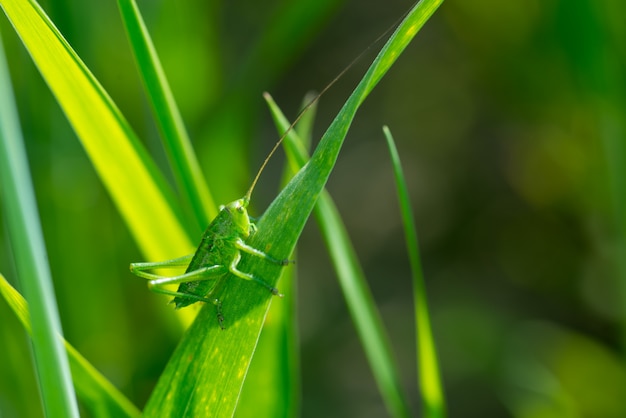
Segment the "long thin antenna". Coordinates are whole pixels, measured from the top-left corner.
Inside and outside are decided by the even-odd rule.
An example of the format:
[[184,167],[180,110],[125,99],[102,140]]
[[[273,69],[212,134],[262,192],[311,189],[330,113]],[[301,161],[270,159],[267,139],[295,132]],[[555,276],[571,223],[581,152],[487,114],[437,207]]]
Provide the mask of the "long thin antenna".
[[325,87],[307,104],[302,109],[291,124],[278,140],[262,164],[255,177],[250,187],[244,197],[244,201],[247,203],[250,201],[251,195],[262,172],[275,152],[286,137],[300,120],[309,108],[313,106],[320,98],[328,90],[349,70],[375,45],[402,21],[408,14],[412,8],[408,10],[395,22],[380,35],[366,48],[355,58]]

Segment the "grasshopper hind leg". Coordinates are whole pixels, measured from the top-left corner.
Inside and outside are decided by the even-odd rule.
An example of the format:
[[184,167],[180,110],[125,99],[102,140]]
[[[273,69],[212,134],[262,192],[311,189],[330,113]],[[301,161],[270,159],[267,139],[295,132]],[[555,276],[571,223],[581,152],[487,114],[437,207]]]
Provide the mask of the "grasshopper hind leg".
[[219,299],[212,297],[214,293],[215,289],[203,296],[191,293],[171,290],[164,287],[166,285],[171,285],[187,283],[198,281],[217,280],[219,283],[220,279],[227,270],[224,266],[218,265],[203,268],[177,276],[167,277],[152,273],[146,270],[157,268],[168,267],[184,265],[184,263],[190,256],[163,263],[135,263],[131,265],[131,271],[138,276],[148,280],[148,288],[154,292],[174,297],[173,301],[176,305],[176,309],[184,307],[196,302],[212,303],[216,309],[217,318],[220,328],[224,329],[223,324],[224,319],[221,308],[222,305]]
[[213,304],[215,307],[218,324],[221,329],[224,329],[224,317],[222,313],[222,302],[217,298],[204,297],[188,293],[169,290],[162,287],[158,284],[153,284],[151,279],[148,283],[149,289],[154,292],[174,297],[174,299],[169,303],[175,303],[178,310],[181,306],[176,301],[177,298],[184,300],[192,299],[195,302],[203,302]]

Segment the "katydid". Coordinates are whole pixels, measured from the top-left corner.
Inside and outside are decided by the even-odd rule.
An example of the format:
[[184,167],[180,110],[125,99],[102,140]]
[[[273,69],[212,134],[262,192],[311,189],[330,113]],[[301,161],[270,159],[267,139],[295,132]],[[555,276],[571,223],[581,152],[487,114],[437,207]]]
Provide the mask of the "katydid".
[[[278,260],[246,244],[245,239],[255,232],[255,225],[251,223],[246,209],[249,202],[249,195],[221,207],[218,214],[205,231],[200,244],[195,254],[163,262],[145,263],[133,263],[130,267],[132,273],[149,280],[148,285],[151,290],[175,297],[172,301],[178,309],[200,301],[215,304],[218,321],[221,328],[224,319],[221,310],[221,303],[215,294],[222,286],[228,273],[242,279],[254,281],[265,287],[274,295],[282,296],[275,287],[271,286],[263,279],[252,274],[241,271],[237,268],[242,251],[278,265],[287,265],[290,260]],[[185,273],[178,276],[164,277],[145,271],[154,269],[181,266],[188,265]],[[177,291],[169,290],[163,285],[180,284]]]
[[[199,302],[212,303],[216,308],[219,326],[223,328],[224,318],[221,311],[221,302],[217,297],[229,274],[242,279],[252,281],[268,289],[271,294],[282,297],[278,290],[262,278],[250,273],[239,270],[238,266],[242,251],[270,263],[282,266],[286,265],[291,261],[284,259],[277,259],[247,244],[246,240],[257,230],[247,212],[252,192],[262,172],[272,156],[287,135],[301,119],[308,109],[314,105],[325,92],[329,89],[366,53],[396,25],[394,24],[363,51],[346,67],[316,96],[302,109],[293,122],[278,140],[262,164],[245,196],[226,205],[220,207],[220,211],[204,232],[199,246],[194,254],[166,261],[134,263],[130,265],[131,272],[148,280],[148,286],[152,291],[174,297],[172,301],[177,309]],[[150,272],[151,270],[187,266],[185,274],[174,276],[162,276]],[[168,289],[164,286],[179,284],[177,291]]]
[[[272,156],[286,136],[306,112],[321,96],[347,69],[347,68],[327,86],[310,102],[303,108],[294,121],[276,143],[261,166],[245,196],[221,207],[218,214],[206,229],[195,254],[160,262],[151,262],[131,263],[130,268],[132,273],[148,280],[148,286],[151,291],[175,297],[172,301],[177,309],[185,307],[197,302],[205,302],[215,304],[219,325],[223,328],[224,318],[221,311],[221,301],[216,297],[229,273],[241,279],[253,281],[269,290],[271,294],[283,297],[281,293],[262,278],[238,269],[238,264],[241,258],[241,252],[247,253],[271,263],[284,266],[291,261],[286,259],[280,260],[250,246],[245,242],[256,230],[255,224],[251,222],[247,209],[254,188],[262,172]],[[150,272],[150,270],[187,266],[185,274],[174,276],[161,276]],[[177,291],[168,289],[164,286],[179,284]]]

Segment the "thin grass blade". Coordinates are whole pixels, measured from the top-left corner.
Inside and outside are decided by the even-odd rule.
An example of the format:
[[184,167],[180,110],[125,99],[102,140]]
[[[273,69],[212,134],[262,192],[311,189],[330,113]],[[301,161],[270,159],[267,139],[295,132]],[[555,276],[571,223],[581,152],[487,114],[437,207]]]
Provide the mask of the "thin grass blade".
[[[411,416],[407,401],[401,387],[397,363],[393,356],[389,337],[386,332],[365,277],[343,222],[329,193],[324,189],[315,207],[314,212],[333,263],[351,315],[380,391],[390,413],[393,417],[407,417]],[[292,131],[288,135],[284,143],[289,163],[294,169],[300,169],[309,159],[299,135]],[[290,124],[271,97],[267,94],[265,97],[280,132],[284,132]]]
[[415,224],[413,220],[413,213],[399,155],[389,128],[385,126],[383,129],[388,145],[392,161],[398,196],[404,227],[406,242],[412,273],[415,310],[418,375],[418,379],[423,401],[423,416],[430,418],[442,418],[446,416],[445,400],[440,375],[435,345],[428,308],[426,290],[421,261]]
[[[281,277],[281,291],[285,296],[285,301],[271,305],[253,358],[243,388],[235,416],[239,418],[258,416],[258,410],[267,411],[268,415],[275,417],[294,417],[299,415],[301,394],[299,344],[297,321],[296,298],[297,277],[295,268],[288,267]],[[315,101],[299,121],[297,131],[308,140],[304,144],[310,144],[317,105]],[[283,185],[287,184],[288,180],[298,171],[286,166],[283,173]],[[313,102],[314,94],[306,94],[302,108]],[[266,389],[259,392],[258,387]],[[294,253],[293,260],[297,259]]]
[[[299,343],[296,302],[297,273],[295,268],[287,268],[281,277],[281,292],[285,294],[285,302],[271,305],[246,379],[236,413],[236,418],[256,417],[260,408],[275,417],[294,417],[299,415],[301,393]],[[297,127],[299,133],[307,139],[306,144],[310,145],[314,121],[318,102],[314,102],[300,120]],[[282,184],[287,184],[289,179],[298,171],[285,166]],[[301,109],[313,101],[314,94],[306,94]],[[259,386],[267,389],[259,392]],[[294,252],[293,259],[298,259]]]
[[[139,417],[142,413],[120,392],[66,341],[62,340],[69,359],[69,364],[78,395],[82,402],[92,411],[92,416],[103,417]],[[0,293],[13,311],[28,333],[32,335],[31,321],[28,305],[25,299],[4,278],[0,273]]]
[[[173,254],[183,254],[191,252],[194,248],[180,221],[181,211],[171,190],[130,127],[111,99],[36,2],[27,0],[0,0],[0,4],[67,117],[82,143],[97,172],[147,259],[154,260],[171,258]],[[167,232],[168,240],[163,240],[163,231]]]
[[[188,330],[169,362],[144,410],[146,416],[170,416],[185,417],[210,415],[215,417],[232,416],[272,297],[263,287],[234,278],[227,285],[222,299],[226,330],[219,329],[213,306],[206,305]],[[258,223],[257,233],[248,241],[250,245],[279,259],[288,258],[295,248],[296,242],[329,176],[353,117],[359,106],[432,13],[441,2],[424,0],[414,8],[392,36],[327,131],[309,162],[290,182],[270,206]],[[282,268],[244,256],[239,264],[240,269],[261,277],[272,285],[276,284]]]
[[[253,358],[245,381],[235,414],[236,418],[257,417],[259,409],[273,417],[294,417],[299,415],[301,392],[299,346],[296,303],[297,271],[290,265],[283,273],[280,280],[282,292],[285,296],[285,300],[271,305]],[[310,140],[317,103],[314,103],[303,116],[297,126],[299,132]],[[296,171],[286,166],[283,173],[283,185],[287,183]],[[303,103],[303,107],[311,103],[313,95],[306,95]],[[265,390],[259,391],[259,386]],[[293,260],[297,259],[294,253]]]
[[178,186],[180,196],[184,201],[183,207],[189,207],[195,220],[194,227],[200,233],[217,214],[217,208],[208,188],[182,119],[155,48],[136,3],[134,0],[118,0],[118,4],[124,23],[144,85],[163,139],[171,167]]
[[10,235],[20,282],[28,299],[33,307],[33,349],[38,379],[45,411],[48,416],[79,417],[78,408],[71,378],[67,356],[57,335],[63,335],[42,231],[26,153],[2,43],[0,38],[0,117],[0,191],[5,212],[5,219]]

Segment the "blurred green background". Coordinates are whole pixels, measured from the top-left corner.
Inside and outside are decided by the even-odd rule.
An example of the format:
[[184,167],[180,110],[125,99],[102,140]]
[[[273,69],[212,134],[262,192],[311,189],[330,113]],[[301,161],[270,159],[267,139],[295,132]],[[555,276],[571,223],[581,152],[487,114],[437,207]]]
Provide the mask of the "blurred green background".
[[[391,337],[407,394],[418,411],[411,285],[390,163],[380,126],[389,125],[398,143],[412,197],[450,416],[477,417],[626,417],[625,318],[626,304],[624,119],[626,43],[626,4],[616,0],[475,1],[447,0],[373,93],[357,117],[328,186],[345,219]],[[411,5],[404,1],[254,1],[210,2],[138,1],[217,202],[224,203],[242,196],[254,172],[277,137],[260,93],[269,90],[288,115],[294,117],[306,91],[321,89]],[[15,89],[66,339],[141,408],[180,336],[170,307],[127,270],[130,262],[143,260],[69,125],[4,16],[0,24]],[[385,416],[385,411],[316,227],[311,221],[300,241],[298,256],[303,417]],[[101,82],[162,166],[166,163],[114,1],[94,2],[42,1],[41,5]],[[5,304],[0,301],[0,416],[28,417],[41,415],[27,336]],[[315,132],[319,138],[373,57],[366,57],[320,100]],[[259,215],[277,192],[281,156],[261,179],[251,214]],[[16,277],[5,224],[1,224],[0,271],[15,284]]]

